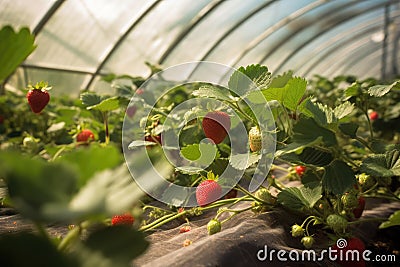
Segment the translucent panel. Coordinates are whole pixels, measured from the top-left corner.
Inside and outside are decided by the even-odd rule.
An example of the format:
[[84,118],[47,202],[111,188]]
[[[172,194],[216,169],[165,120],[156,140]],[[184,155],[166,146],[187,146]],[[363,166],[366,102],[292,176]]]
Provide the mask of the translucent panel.
[[180,63],[186,61],[193,61],[202,60],[206,54],[213,46],[218,44],[226,32],[235,27],[235,24],[243,18],[249,13],[253,12],[261,6],[269,6],[267,5],[273,1],[250,0],[248,1],[224,1],[222,5],[219,6],[190,31],[185,37],[174,49],[167,59],[165,63],[168,66]]
[[[309,77],[318,74],[330,77],[348,72],[363,77],[370,75],[379,78],[383,70],[389,75],[396,76],[399,56],[397,51],[400,33],[400,2],[392,0],[295,0],[232,0],[228,1],[210,0],[148,0],[144,1],[70,0],[66,1],[44,0],[0,0],[0,25],[12,24],[16,28],[27,25],[38,33],[36,40],[38,47],[22,66],[28,71],[17,71],[9,81],[10,85],[26,87],[26,82],[53,79],[61,87],[66,88],[73,94],[87,88],[101,92],[112,93],[110,86],[100,80],[99,75],[110,73],[148,76],[149,72],[146,61],[166,67],[190,61],[212,61],[235,67],[250,64],[259,63],[267,65],[273,73],[281,73],[291,68],[298,75]],[[387,59],[382,59],[383,36],[386,18],[391,25],[387,30]],[[195,67],[187,73],[194,75],[201,71]]]
[[5,25],[11,25],[15,28],[19,28],[23,26],[28,26],[32,31],[39,22],[44,15],[54,2],[50,0],[36,0],[30,5],[26,5],[31,2],[25,0],[0,0],[0,27],[3,27]]
[[125,28],[135,19],[135,12],[140,12],[140,8],[137,1],[121,0],[117,6],[113,1],[99,0],[70,0],[65,2],[59,10],[53,15],[37,38],[39,45],[37,49],[28,60],[29,65],[33,63],[43,66],[61,68],[65,66],[76,69],[94,72],[107,52],[111,49],[122,33]]
[[144,75],[148,74],[148,69],[143,62],[148,61],[155,64],[159,58],[168,47],[169,43],[174,39],[199,11],[203,9],[211,1],[205,0],[192,1],[182,0],[176,0],[172,1],[161,1],[136,27],[129,35],[120,47],[105,66],[106,70],[111,70],[116,73],[125,73],[139,75]]
[[290,5],[288,5],[283,1],[278,1],[268,7],[250,18],[236,29],[231,35],[224,39],[212,53],[205,59],[220,62],[230,65],[235,65],[236,67],[235,61],[238,55],[241,55],[248,45],[251,44],[256,37],[261,34],[267,29],[271,27],[278,21],[283,19],[290,14],[295,12],[300,8],[301,8],[306,4],[314,1],[303,1],[292,1]]
[[26,69],[26,75],[29,77],[35,77],[33,81],[31,78],[29,78],[29,82],[34,83],[41,80],[50,82],[48,83],[53,86],[52,92],[51,90],[52,95],[74,95],[78,97],[80,92],[82,88],[82,84],[91,76],[88,75],[75,73],[71,73],[59,71],[46,70],[38,69]]

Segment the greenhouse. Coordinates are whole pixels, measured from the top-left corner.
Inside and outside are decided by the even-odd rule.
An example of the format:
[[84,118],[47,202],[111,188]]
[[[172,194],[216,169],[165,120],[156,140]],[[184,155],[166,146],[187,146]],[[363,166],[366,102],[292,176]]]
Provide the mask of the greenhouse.
[[0,266],[79,266],[358,266],[400,266],[400,78],[399,73],[400,1],[392,0],[124,0],[0,0]]

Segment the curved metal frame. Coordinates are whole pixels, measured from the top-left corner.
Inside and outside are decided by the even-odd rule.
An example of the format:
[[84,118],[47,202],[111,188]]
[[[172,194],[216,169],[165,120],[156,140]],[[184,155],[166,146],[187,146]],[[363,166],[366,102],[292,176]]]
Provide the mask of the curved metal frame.
[[[360,10],[357,12],[352,14],[352,17],[347,17],[337,21],[337,22],[322,29],[321,29],[319,33],[314,35],[313,37],[306,40],[300,45],[297,47],[290,53],[284,58],[275,70],[277,72],[279,72],[289,59],[291,58],[298,53],[305,47],[314,40],[325,34],[334,28],[341,24],[351,20],[358,16],[359,16],[366,13],[366,12],[370,12],[383,7],[387,5],[389,3],[387,2],[385,3],[380,3],[365,9]],[[389,2],[393,2],[395,1],[391,1]]]
[[192,31],[199,23],[216,9],[220,4],[224,3],[224,1],[217,0],[217,1],[212,2],[204,7],[199,13],[198,15],[194,17],[191,21],[179,34],[172,42],[164,52],[161,56],[158,61],[159,64],[162,64],[168,57],[177,46],[184,38],[188,33]]
[[[255,15],[272,4],[278,1],[279,0],[272,0],[266,3],[265,3],[254,10],[245,16],[236,23],[219,38],[218,39],[213,45],[202,57],[199,61],[204,61],[218,46],[223,40],[236,30],[242,24],[253,16]],[[198,66],[194,66],[196,67],[190,72],[189,77],[193,75],[193,74],[198,68]]]
[[98,66],[90,79],[86,84],[84,87],[84,91],[87,91],[93,82],[95,78],[99,75],[101,70],[121,44],[127,37],[134,28],[152,11],[157,5],[161,3],[161,0],[157,0],[136,19],[130,26],[120,37],[115,43],[107,54]]
[[[258,36],[253,40],[257,40],[257,42],[253,41],[251,49],[245,49],[246,52],[241,53],[232,64],[232,66],[237,65],[244,56],[272,34],[279,29],[287,25],[296,19],[302,16],[316,8],[331,1],[322,1],[315,2],[306,6],[301,9],[296,11],[285,18],[279,21],[271,27],[261,34],[262,38]],[[290,39],[293,35],[289,35],[277,44],[271,48],[270,48],[268,53],[261,58],[260,63],[265,61],[267,57],[269,57],[277,49]],[[357,4],[357,2],[352,2],[341,5],[338,9],[342,10],[344,8]],[[293,33],[293,34],[297,34],[303,30],[303,28]],[[327,15],[323,14],[322,13],[321,18]],[[227,74],[225,74],[221,80],[223,80]],[[325,12],[330,14],[333,12]]]

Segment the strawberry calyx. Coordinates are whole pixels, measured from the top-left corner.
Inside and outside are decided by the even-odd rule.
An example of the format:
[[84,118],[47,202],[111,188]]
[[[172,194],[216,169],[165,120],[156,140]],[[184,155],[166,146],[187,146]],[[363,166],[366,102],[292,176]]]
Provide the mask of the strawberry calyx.
[[52,89],[52,86],[50,86],[49,87],[48,82],[41,81],[39,82],[38,82],[34,85],[29,84],[27,87],[28,90],[35,90],[48,91]]

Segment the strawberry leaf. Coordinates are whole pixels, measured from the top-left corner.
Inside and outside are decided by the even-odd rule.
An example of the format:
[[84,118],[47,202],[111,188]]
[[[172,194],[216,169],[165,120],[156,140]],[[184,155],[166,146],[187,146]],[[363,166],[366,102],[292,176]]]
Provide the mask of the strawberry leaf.
[[257,87],[261,89],[266,87],[270,84],[271,74],[266,66],[262,66],[258,64],[250,65],[246,67],[241,67],[232,74],[229,79],[228,84],[229,89],[233,91],[233,95],[238,96],[243,96],[247,94],[251,91],[256,89]]
[[350,187],[356,183],[356,179],[353,171],[349,165],[342,161],[336,160],[332,162],[332,163],[325,167],[325,172],[322,178],[322,184],[325,190],[333,193],[334,194],[339,195],[345,193]]
[[289,80],[291,80],[293,77],[293,71],[288,71],[281,75],[276,76],[273,78],[268,86],[268,87],[273,88],[280,88],[285,87]]
[[277,202],[290,209],[296,210],[300,210],[305,208],[310,210],[315,204],[322,196],[322,187],[318,186],[311,188],[302,186],[300,187],[290,187],[286,188],[278,194]]
[[4,26],[0,31],[0,67],[0,83],[2,83],[8,76],[12,74],[19,65],[35,50],[36,46],[34,43],[35,37],[28,28],[21,28],[18,33],[14,31],[12,27],[8,26]]
[[201,87],[193,92],[192,95],[195,96],[199,97],[212,98],[217,99],[223,101],[231,101],[230,93],[228,89],[215,86],[211,85],[205,85]]
[[[4,234],[0,235],[0,258],[2,259],[1,266],[31,266],[33,262],[38,266],[57,266],[62,267],[77,266],[76,262],[63,253],[59,252],[54,244],[50,239],[33,233],[19,232],[20,233]],[[18,253],[16,253],[16,248],[18,248]]]
[[118,109],[121,105],[120,106],[120,101],[122,100],[120,97],[116,96],[116,97],[107,98],[107,99],[101,101],[100,103],[93,105],[87,107],[88,110],[95,109],[93,110],[98,110],[102,112],[112,111]]
[[181,149],[181,153],[183,157],[190,161],[195,162],[199,164],[208,166],[210,164],[216,159],[219,158],[220,155],[216,147],[212,144],[201,143],[199,144],[194,144],[186,146]]
[[342,123],[338,126],[342,133],[351,137],[352,138],[356,138],[356,134],[359,127],[359,125],[355,123],[350,122],[348,123]]
[[361,171],[367,174],[379,177],[385,177],[400,176],[400,150],[395,149],[387,152],[384,154],[374,154],[370,155],[365,159],[364,159],[360,168]]
[[85,92],[80,95],[80,98],[82,102],[82,104],[88,107],[89,106],[93,106],[99,104],[101,101],[101,97],[98,95],[94,93],[89,92]]
[[[95,173],[106,169],[115,167],[122,162],[122,158],[117,148],[113,146],[102,147],[95,144],[91,144],[90,148],[80,149],[65,154],[61,157],[57,158],[56,162],[63,162],[75,167],[79,170],[79,177],[78,186],[84,185]],[[108,160],[103,160],[106,158]]]
[[230,165],[234,168],[238,170],[244,170],[246,169],[255,163],[256,163],[260,160],[261,156],[261,155],[250,153],[252,154],[235,154],[231,156],[230,161]]
[[89,234],[87,239],[83,241],[83,253],[80,251],[75,251],[81,260],[86,263],[85,266],[99,266],[99,262],[112,262],[112,266],[128,266],[133,259],[143,253],[147,248],[149,244],[146,240],[143,233],[126,226],[121,225],[119,226],[115,226],[102,228]]
[[400,80],[399,80],[389,85],[377,85],[373,86],[368,89],[368,92],[370,96],[378,97],[382,97],[393,89],[399,90],[400,88]]
[[300,103],[301,100],[306,90],[307,84],[306,80],[298,77],[294,77],[289,80],[284,87],[276,88],[269,87],[269,88],[262,90],[262,94],[263,93],[266,100],[269,101],[275,100],[279,102],[284,106],[290,110],[295,111]]
[[393,226],[399,226],[400,224],[400,210],[399,210],[390,215],[390,216],[387,221],[384,222],[380,224],[379,228],[382,229],[387,228]]
[[336,135],[331,131],[318,125],[312,118],[306,118],[302,117],[296,124],[293,128],[294,133],[293,138],[294,142],[302,144],[310,143],[314,141],[318,138],[322,138],[324,143],[329,146],[337,144]]

